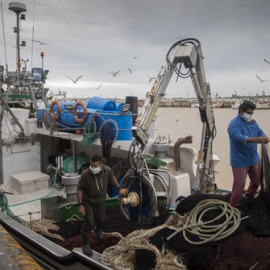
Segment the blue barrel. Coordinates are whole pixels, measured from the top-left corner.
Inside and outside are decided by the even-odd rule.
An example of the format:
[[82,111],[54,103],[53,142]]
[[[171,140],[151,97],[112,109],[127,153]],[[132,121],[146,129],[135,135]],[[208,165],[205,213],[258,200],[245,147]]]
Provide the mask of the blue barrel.
[[126,104],[124,103],[116,103],[116,109],[117,111],[121,111],[123,106]]
[[48,111],[50,110],[47,108],[41,108],[43,109],[38,109],[37,112],[36,116],[38,121],[38,122],[42,122],[42,117],[43,111],[47,110]]
[[74,106],[75,106],[76,102],[74,101],[70,102],[61,102],[60,104],[62,111],[62,112],[64,111],[68,111],[66,110],[71,111],[72,111]]
[[125,141],[131,141],[132,139],[132,129],[131,131],[132,125],[132,112],[120,113],[116,111],[112,111],[107,113],[102,113],[102,115],[105,120],[105,121],[111,119],[115,121],[117,125],[118,129],[118,135],[116,139],[116,140]]
[[[94,120],[93,119],[93,117],[96,111],[97,110],[87,109],[87,117],[85,122],[81,124],[80,124],[76,122],[74,117],[73,110],[69,110],[63,111],[62,112],[61,118],[59,120],[59,124],[63,126],[62,127],[66,126],[67,127],[82,127],[84,126],[86,122]],[[83,113],[83,110],[81,106],[79,106],[77,112],[78,117],[81,118]]]
[[104,111],[115,111],[116,109],[116,105],[114,101],[99,97],[95,97],[97,96],[90,98],[87,104],[86,103],[87,108],[99,110]]

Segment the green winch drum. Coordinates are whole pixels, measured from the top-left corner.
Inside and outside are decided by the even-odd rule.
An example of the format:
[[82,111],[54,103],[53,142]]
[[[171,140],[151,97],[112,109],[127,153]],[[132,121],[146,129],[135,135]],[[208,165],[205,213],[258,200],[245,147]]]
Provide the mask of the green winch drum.
[[[90,158],[85,156],[77,155],[76,154],[77,166],[77,171],[79,174],[90,166]],[[74,160],[72,155],[63,160],[63,170],[69,173],[75,172],[74,171]]]

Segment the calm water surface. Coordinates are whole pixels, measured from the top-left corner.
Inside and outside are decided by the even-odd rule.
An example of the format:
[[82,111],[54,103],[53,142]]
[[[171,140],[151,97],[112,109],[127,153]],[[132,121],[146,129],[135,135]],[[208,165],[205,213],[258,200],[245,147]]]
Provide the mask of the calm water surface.
[[[156,126],[156,134],[161,136],[170,137],[173,143],[179,138],[185,137],[188,135],[193,135],[193,141],[192,146],[199,150],[202,130],[202,124],[200,119],[199,110],[196,108],[159,108],[157,113]],[[229,140],[227,132],[227,127],[231,119],[237,115],[238,111],[228,108],[224,109],[214,109],[215,122],[217,130],[217,134],[214,140],[213,149],[214,154],[219,157],[220,161],[216,167],[216,182],[219,188],[231,188],[232,184],[232,174],[229,159]],[[270,137],[270,110],[255,110],[253,117],[268,136]]]

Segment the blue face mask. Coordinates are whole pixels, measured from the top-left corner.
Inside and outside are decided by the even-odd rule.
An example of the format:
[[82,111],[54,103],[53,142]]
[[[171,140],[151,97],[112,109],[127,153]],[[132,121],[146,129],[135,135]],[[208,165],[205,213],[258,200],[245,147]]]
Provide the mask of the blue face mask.
[[97,167],[93,168],[90,166],[90,170],[91,170],[93,174],[97,174],[101,172],[101,167]]
[[252,119],[252,115],[248,114],[249,113],[245,113],[241,116],[248,122],[250,122]]

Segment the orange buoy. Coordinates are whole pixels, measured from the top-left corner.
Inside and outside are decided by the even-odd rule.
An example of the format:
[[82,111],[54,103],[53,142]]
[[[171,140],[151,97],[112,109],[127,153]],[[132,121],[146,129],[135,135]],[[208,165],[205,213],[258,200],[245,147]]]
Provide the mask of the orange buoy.
[[[87,117],[87,108],[85,104],[82,100],[79,100],[75,105],[73,109],[73,115],[76,122],[76,123],[80,124],[84,123]],[[83,114],[82,118],[79,118],[78,116],[77,109],[80,105],[83,109]]]
[[[51,105],[50,108],[50,113],[55,120],[58,120],[61,114],[62,108],[61,110],[61,106],[58,100],[54,100]],[[54,111],[54,105],[57,105],[57,113],[55,116]]]

